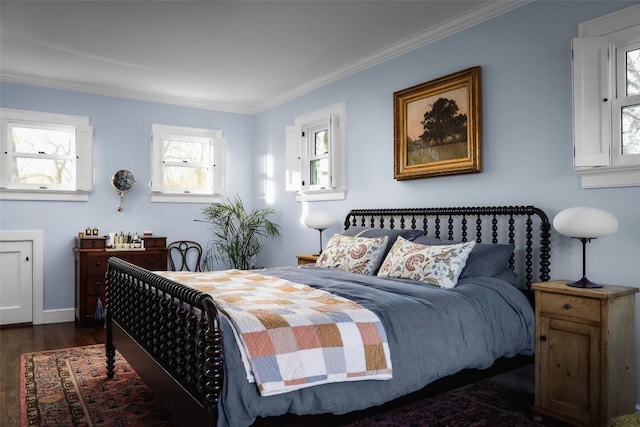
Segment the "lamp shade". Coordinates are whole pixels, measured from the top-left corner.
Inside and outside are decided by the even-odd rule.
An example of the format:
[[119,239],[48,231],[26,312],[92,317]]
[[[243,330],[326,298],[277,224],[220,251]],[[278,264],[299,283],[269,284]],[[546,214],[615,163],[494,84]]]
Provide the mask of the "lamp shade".
[[600,237],[615,233],[618,228],[618,221],[615,216],[608,212],[600,209],[588,207],[571,207],[560,212],[554,217],[553,224],[554,228],[560,233],[564,235],[576,238],[586,238],[588,239]]
[[334,224],[336,220],[330,213],[324,212],[313,212],[308,215],[305,219],[305,225],[310,228],[321,230],[326,229]]

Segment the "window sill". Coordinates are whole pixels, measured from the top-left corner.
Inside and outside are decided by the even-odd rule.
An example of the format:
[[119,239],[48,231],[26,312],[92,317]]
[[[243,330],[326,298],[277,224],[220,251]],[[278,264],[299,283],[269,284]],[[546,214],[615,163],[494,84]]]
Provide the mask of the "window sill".
[[296,192],[296,201],[299,202],[324,201],[341,200],[346,199],[346,191],[344,190],[334,189],[336,190],[326,190],[314,191]]
[[582,188],[606,188],[617,187],[640,186],[640,165],[632,166],[606,166],[594,167],[576,168],[575,171],[581,178]]
[[223,195],[209,195],[187,194],[178,194],[156,193],[152,193],[149,200],[153,203],[201,203],[207,204],[218,203],[223,201]]
[[2,189],[0,192],[0,200],[29,201],[61,201],[84,202],[89,201],[89,192],[81,191],[75,192],[71,191],[67,192],[61,191],[54,191],[18,190]]

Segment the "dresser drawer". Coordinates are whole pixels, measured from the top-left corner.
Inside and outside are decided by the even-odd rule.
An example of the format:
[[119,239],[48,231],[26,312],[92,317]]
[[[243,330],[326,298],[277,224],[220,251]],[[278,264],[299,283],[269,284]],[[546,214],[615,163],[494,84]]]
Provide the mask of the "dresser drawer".
[[150,249],[165,248],[166,246],[166,238],[164,237],[144,237],[143,239],[145,248]]
[[87,258],[87,270],[89,275],[105,275],[107,271],[108,263],[108,259],[109,257],[102,254],[99,254],[94,256],[90,255]]
[[599,324],[600,322],[600,301],[597,299],[576,297],[569,295],[563,295],[544,292],[540,296],[540,311],[544,316],[563,318],[580,319]]
[[149,270],[162,271],[167,270],[167,266],[166,255],[160,254],[151,254],[142,252],[138,253],[135,253],[131,253],[120,257],[126,261]]
[[106,238],[102,237],[85,237],[83,238],[76,238],[76,248],[85,249],[106,249]]
[[84,284],[85,290],[85,295],[104,295],[105,291],[106,278],[104,274],[99,275],[91,275],[87,276],[87,279]]

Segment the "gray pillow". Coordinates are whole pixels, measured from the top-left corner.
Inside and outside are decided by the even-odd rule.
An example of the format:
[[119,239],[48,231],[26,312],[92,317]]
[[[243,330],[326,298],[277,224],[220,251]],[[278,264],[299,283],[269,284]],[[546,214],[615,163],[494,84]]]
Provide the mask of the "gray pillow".
[[425,235],[423,235],[413,240],[414,243],[433,246],[434,245],[448,245],[461,243],[460,241],[448,240],[444,240],[440,238],[437,238]]
[[520,278],[518,274],[514,271],[507,267],[499,273],[493,277],[504,281],[512,285],[517,288],[521,288],[520,283]]
[[510,244],[485,244],[481,243],[476,245],[473,249],[468,258],[465,266],[460,275],[460,279],[479,276],[490,277],[494,277],[502,273],[504,269],[508,267],[509,260],[514,250],[514,245]]

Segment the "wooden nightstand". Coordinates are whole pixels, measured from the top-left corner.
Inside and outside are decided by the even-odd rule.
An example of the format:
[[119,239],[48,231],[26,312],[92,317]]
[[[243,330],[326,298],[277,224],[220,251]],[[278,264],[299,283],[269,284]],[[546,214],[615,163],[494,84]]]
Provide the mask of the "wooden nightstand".
[[566,286],[566,280],[534,283],[536,315],[535,390],[535,410],[539,412],[579,426],[606,426],[610,418],[635,411],[635,367],[634,320],[635,296],[639,289],[617,286],[589,289]]
[[315,263],[319,256],[317,255],[306,254],[296,255],[297,259],[298,265],[313,264]]

